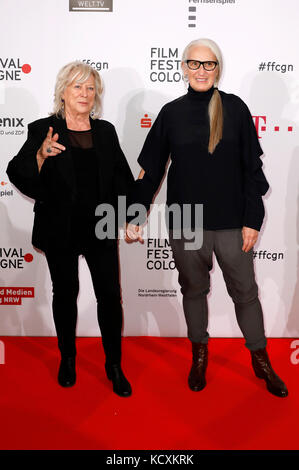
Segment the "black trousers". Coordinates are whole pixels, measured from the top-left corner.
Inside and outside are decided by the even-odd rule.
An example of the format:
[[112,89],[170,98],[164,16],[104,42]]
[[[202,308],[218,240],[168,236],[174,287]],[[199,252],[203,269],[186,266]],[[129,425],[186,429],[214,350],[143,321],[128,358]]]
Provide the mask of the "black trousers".
[[119,271],[118,248],[116,240],[107,242],[90,237],[79,244],[71,243],[69,247],[64,249],[57,247],[49,249],[45,253],[51,276],[53,289],[53,300],[52,307],[58,342],[58,346],[62,356],[76,356],[76,346],[75,342],[77,317],[77,297],[79,292],[78,261],[80,253],[84,256],[90,271],[97,304],[97,317],[102,336],[102,340],[107,364],[119,364],[121,359],[121,346],[122,312],[119,278]]

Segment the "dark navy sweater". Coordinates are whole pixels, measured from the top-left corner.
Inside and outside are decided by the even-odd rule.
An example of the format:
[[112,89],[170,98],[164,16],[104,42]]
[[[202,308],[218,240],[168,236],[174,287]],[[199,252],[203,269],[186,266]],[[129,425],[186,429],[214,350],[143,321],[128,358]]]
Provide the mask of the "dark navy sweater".
[[171,158],[167,181],[167,205],[176,204],[180,206],[184,204],[203,204],[203,229],[210,230],[240,228],[244,226],[260,230],[264,216],[264,209],[262,197],[267,191],[269,186],[262,170],[262,162],[260,157],[263,153],[259,143],[255,127],[249,109],[238,96],[220,91],[223,107],[224,124],[223,129],[223,137],[212,154],[208,153],[209,131],[208,105],[213,92],[213,88],[205,92],[196,92],[190,86],[187,94],[163,106],[148,134],[138,160],[145,173],[144,179],[136,182],[131,201],[144,203],[148,207],[163,177],[167,160]]

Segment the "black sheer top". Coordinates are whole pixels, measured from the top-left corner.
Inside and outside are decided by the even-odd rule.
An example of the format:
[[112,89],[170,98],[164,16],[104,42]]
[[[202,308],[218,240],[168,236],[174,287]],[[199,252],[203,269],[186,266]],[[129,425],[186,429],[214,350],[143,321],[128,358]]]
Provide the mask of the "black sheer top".
[[71,147],[71,153],[75,172],[77,192],[76,205],[76,210],[80,213],[87,215],[94,215],[95,208],[98,203],[98,171],[94,148],[93,147],[91,130],[83,131],[77,131],[69,130],[69,139]]
[[80,131],[68,130],[69,140],[70,144],[76,182],[76,199],[73,207],[72,220],[72,227],[73,241],[80,244],[88,241],[90,237],[95,238],[95,223],[96,225],[95,209],[99,202],[99,171],[92,139],[92,129],[85,131]]

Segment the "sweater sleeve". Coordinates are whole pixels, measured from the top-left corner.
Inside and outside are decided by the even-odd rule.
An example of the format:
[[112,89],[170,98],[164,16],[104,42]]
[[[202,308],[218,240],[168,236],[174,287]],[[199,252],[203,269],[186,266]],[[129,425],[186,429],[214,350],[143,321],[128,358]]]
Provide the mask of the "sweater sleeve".
[[165,111],[165,105],[161,110],[147,136],[140,154],[137,161],[145,172],[143,178],[135,181],[129,198],[130,204],[137,203],[142,204],[146,209],[148,211],[153,198],[160,184],[165,172],[165,168],[170,154],[170,149],[167,135]]
[[165,105],[158,115],[146,138],[144,145],[138,158],[138,162],[151,180],[156,189],[158,188],[164,174],[170,151],[167,134]]
[[255,127],[249,110],[245,103],[242,102],[241,131],[241,145],[242,159],[244,171],[245,199],[245,206],[243,222],[243,226],[249,227],[259,231],[262,225],[264,217],[264,206],[262,196],[265,195],[269,188],[269,185],[263,172],[261,156],[263,152],[260,145]]

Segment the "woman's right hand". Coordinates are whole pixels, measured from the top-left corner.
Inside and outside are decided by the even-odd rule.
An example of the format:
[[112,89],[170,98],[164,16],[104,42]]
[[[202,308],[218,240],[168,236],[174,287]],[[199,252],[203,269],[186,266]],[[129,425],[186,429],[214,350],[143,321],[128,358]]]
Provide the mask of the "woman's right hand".
[[53,128],[49,126],[49,130],[46,137],[37,153],[37,160],[39,169],[39,171],[44,161],[44,160],[50,156],[54,156],[59,154],[66,149],[64,146],[58,143],[58,140],[59,136],[57,132],[53,137],[52,133],[53,135]]

